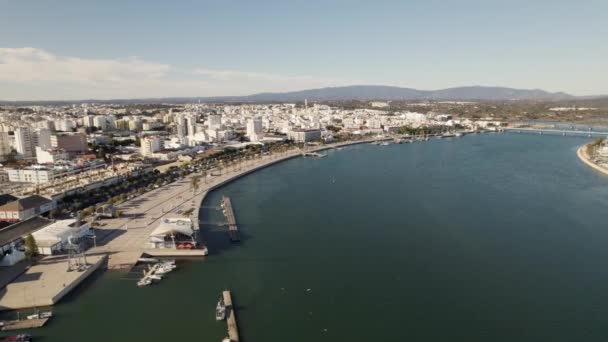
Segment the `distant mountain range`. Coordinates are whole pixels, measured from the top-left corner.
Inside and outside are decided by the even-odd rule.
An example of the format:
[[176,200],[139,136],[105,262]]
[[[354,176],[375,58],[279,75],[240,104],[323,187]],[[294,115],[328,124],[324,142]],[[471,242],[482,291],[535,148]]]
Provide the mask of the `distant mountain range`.
[[244,96],[196,97],[182,97],[160,98],[99,100],[61,101],[0,101],[0,104],[45,104],[78,103],[86,102],[91,103],[126,103],[130,102],[145,103],[182,103],[198,101],[205,102],[289,102],[302,101],[306,98],[310,101],[380,100],[416,100],[471,101],[553,101],[586,100],[600,98],[600,96],[592,97],[579,97],[561,92],[553,93],[538,89],[518,89],[502,87],[473,86],[450,88],[438,90],[421,90],[391,86],[363,85],[334,87],[278,93],[262,93]]

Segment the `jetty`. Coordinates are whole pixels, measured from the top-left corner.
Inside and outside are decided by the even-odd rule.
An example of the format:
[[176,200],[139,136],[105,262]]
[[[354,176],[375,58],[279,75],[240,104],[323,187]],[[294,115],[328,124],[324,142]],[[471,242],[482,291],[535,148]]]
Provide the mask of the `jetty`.
[[4,321],[2,326],[0,330],[5,331],[17,330],[28,329],[39,328],[44,326],[50,318],[46,317],[47,318],[42,318],[26,319],[11,321]]
[[229,237],[232,242],[240,242],[240,236],[233,209],[230,198],[225,196],[224,196],[222,200],[222,204],[223,212],[226,218],[227,222]]
[[235,308],[232,300],[231,293],[228,289],[223,292],[223,298],[224,304],[226,308],[226,319],[227,323],[228,339],[232,342],[239,342],[238,328],[236,319]]

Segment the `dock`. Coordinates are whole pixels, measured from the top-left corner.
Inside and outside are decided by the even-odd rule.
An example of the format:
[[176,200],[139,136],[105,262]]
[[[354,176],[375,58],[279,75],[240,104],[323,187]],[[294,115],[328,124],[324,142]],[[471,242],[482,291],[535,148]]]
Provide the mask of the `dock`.
[[239,338],[238,329],[236,318],[235,308],[232,300],[231,293],[228,289],[223,292],[223,300],[226,307],[226,317],[227,325],[228,337],[231,342],[239,342]]
[[41,307],[51,306],[55,304],[87,278],[93,274],[106,260],[106,255],[86,255],[87,267],[80,271],[68,271],[68,257],[61,256],[54,256],[46,257],[30,267],[22,274],[4,288],[0,300],[0,311],[5,311]]
[[225,196],[224,196],[222,200],[222,204],[223,212],[226,218],[227,222],[229,237],[232,242],[236,242],[240,241],[240,236],[233,209],[230,198]]
[[8,331],[15,330],[30,329],[43,327],[47,322],[50,318],[38,318],[34,319],[27,319],[12,321],[5,321],[2,326],[1,331]]

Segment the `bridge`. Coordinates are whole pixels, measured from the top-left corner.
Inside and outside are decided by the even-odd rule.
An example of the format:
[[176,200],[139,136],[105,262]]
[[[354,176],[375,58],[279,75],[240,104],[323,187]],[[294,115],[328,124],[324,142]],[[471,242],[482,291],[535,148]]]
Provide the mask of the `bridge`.
[[543,134],[553,134],[565,136],[569,135],[574,136],[585,136],[589,137],[598,136],[603,136],[608,137],[608,132],[598,131],[593,131],[592,129],[586,130],[567,130],[546,128],[504,128],[505,131],[520,133],[534,133],[542,135]]

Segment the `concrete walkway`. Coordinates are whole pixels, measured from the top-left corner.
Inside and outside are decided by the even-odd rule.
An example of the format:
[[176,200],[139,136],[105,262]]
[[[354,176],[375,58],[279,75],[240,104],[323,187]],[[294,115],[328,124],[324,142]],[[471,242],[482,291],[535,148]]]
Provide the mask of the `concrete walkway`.
[[53,305],[101,266],[105,258],[105,255],[87,255],[88,268],[84,271],[72,271],[68,272],[67,258],[65,256],[57,257],[48,257],[33,265],[24,273],[18,277],[0,291],[0,311],[49,306]]

